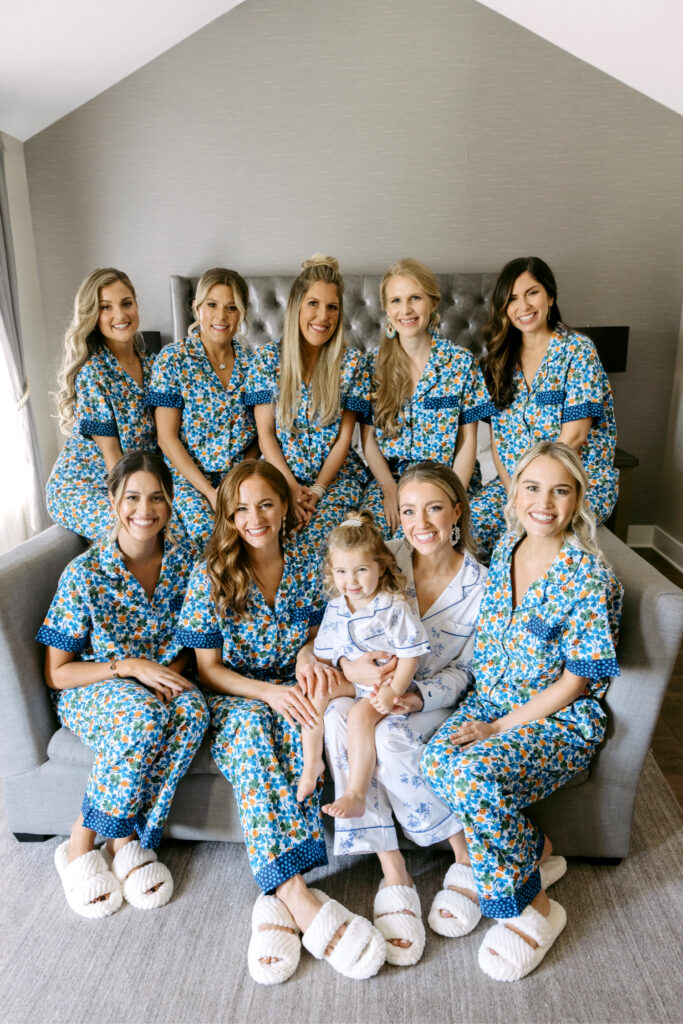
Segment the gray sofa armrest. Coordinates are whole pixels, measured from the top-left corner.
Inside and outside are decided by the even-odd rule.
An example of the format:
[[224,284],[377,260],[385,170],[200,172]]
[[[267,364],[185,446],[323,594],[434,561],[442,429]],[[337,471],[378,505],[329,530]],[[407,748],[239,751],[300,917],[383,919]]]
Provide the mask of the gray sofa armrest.
[[45,761],[48,742],[57,725],[43,673],[44,648],[34,639],[56,590],[59,578],[66,564],[85,548],[85,543],[80,537],[58,526],[54,526],[0,557],[0,778],[16,775],[36,767]]

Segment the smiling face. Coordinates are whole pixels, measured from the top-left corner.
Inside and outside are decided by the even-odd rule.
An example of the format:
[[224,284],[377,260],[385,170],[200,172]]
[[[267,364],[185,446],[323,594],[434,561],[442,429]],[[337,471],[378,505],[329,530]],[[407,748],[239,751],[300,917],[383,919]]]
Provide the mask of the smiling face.
[[405,484],[400,493],[399,508],[402,526],[407,539],[416,552],[426,555],[435,555],[442,551],[447,553],[452,551],[451,536],[452,529],[460,517],[461,507],[459,503],[453,505],[450,499],[441,488],[432,483],[418,480]]
[[317,281],[310,286],[302,298],[299,313],[299,325],[300,335],[304,342],[315,348],[321,348],[332,338],[338,326],[340,313],[340,304],[338,291],[335,284]]
[[385,299],[385,311],[391,323],[401,339],[413,339],[421,337],[427,333],[431,314],[436,308],[436,301],[425,293],[414,278],[403,276],[394,276],[389,279],[384,289]]
[[129,287],[121,281],[117,281],[102,287],[99,291],[99,309],[97,325],[100,332],[106,341],[117,343],[132,343],[139,326],[139,315],[136,300]]
[[110,495],[111,504],[120,522],[119,538],[126,535],[135,542],[148,541],[156,537],[167,524],[171,512],[158,477],[153,472],[139,471],[131,474],[126,479],[118,502]]
[[235,302],[233,288],[222,284],[217,284],[210,289],[205,298],[196,310],[200,328],[200,334],[203,342],[220,344],[231,341],[239,329],[241,316],[239,308]]
[[558,459],[545,455],[534,459],[520,475],[515,503],[515,511],[521,525],[529,537],[541,539],[561,538],[567,530],[578,505],[578,490],[576,480]]
[[266,479],[255,474],[240,483],[237,503],[233,516],[233,522],[236,530],[248,548],[256,549],[261,553],[272,550],[274,555],[280,552],[280,533],[287,510],[287,505],[272,487]]
[[516,327],[523,334],[533,334],[539,331],[548,331],[548,313],[553,301],[542,284],[535,279],[530,272],[526,271],[515,280],[507,305],[506,312],[512,326]]
[[368,605],[377,592],[382,573],[382,568],[369,552],[360,548],[333,548],[329,552],[329,564],[334,585],[338,593],[345,598],[352,612]]

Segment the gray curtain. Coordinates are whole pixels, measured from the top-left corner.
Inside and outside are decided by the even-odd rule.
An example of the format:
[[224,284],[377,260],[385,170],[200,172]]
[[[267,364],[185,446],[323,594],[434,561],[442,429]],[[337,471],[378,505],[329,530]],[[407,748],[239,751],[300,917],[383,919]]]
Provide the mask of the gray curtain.
[[[16,271],[12,244],[5,170],[5,148],[0,138],[0,354],[3,372],[8,374],[11,397],[14,401],[16,412],[16,442],[25,453],[25,459],[30,468],[29,491],[25,508],[17,517],[23,520],[22,526],[16,528],[12,543],[17,543],[46,526],[49,521],[45,504],[43,481],[30,400],[29,386],[25,374],[24,361],[16,313],[17,303]],[[5,445],[12,443],[9,438],[0,438],[0,444]],[[11,487],[13,481],[3,480],[2,487]],[[6,542],[1,546],[8,547],[10,543]]]

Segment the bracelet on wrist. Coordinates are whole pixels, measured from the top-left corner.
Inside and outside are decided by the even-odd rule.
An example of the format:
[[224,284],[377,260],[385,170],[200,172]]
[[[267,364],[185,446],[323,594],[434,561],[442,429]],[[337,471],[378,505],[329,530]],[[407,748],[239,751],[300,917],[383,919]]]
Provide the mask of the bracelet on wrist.
[[118,671],[118,666],[117,668],[118,659],[113,656],[109,664],[109,669],[112,674],[112,677],[115,678],[120,679],[121,677]]
[[315,483],[310,485],[308,489],[320,499],[322,499],[326,492],[327,488],[319,483]]

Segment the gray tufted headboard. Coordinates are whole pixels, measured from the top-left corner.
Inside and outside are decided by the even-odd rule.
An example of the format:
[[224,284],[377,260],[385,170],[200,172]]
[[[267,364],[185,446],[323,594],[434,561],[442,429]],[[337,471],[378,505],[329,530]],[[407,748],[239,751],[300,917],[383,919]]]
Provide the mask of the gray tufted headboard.
[[[496,274],[438,274],[437,278],[442,296],[439,308],[442,335],[479,355],[482,346],[481,330],[488,318],[488,304],[495,282]],[[345,275],[344,319],[347,342],[364,350],[373,349],[379,342],[384,316],[379,297],[380,274],[368,275]],[[253,348],[281,336],[286,304],[294,276],[246,277],[250,295],[247,341]],[[170,279],[173,332],[174,340],[184,337],[192,320],[191,303],[198,279],[174,275]]]

